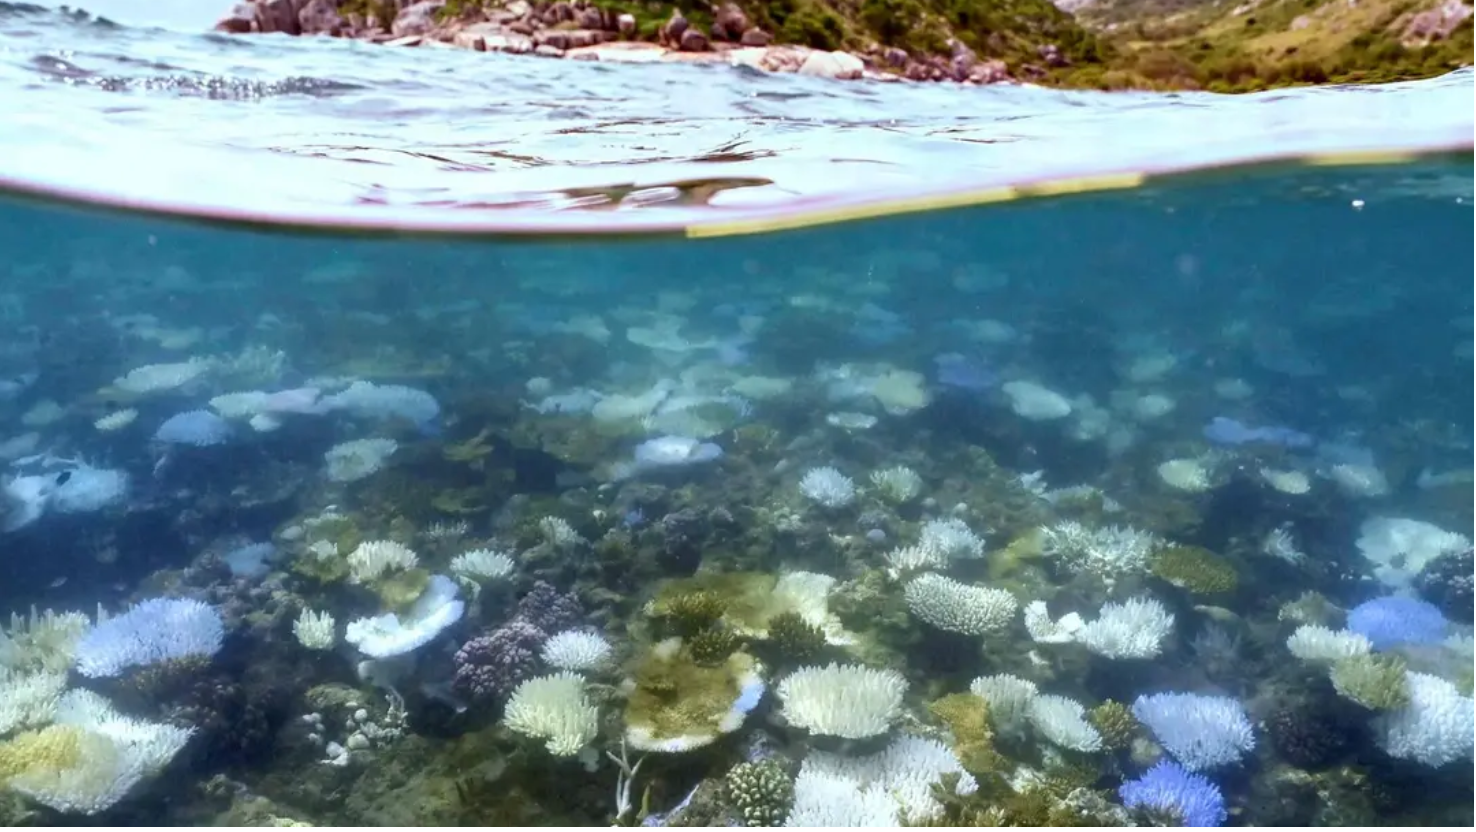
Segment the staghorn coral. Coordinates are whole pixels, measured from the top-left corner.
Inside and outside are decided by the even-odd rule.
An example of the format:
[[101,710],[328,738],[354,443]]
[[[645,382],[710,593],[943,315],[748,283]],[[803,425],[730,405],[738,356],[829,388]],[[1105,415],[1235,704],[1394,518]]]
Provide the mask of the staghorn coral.
[[529,737],[545,740],[545,747],[551,755],[562,757],[575,756],[597,736],[599,723],[597,709],[590,703],[582,677],[572,672],[565,671],[525,680],[514,690],[506,706],[504,722],[511,730]]
[[1107,750],[1122,750],[1128,748],[1135,738],[1139,736],[1141,727],[1127,706],[1122,703],[1108,699],[1087,712],[1087,720],[1094,726],[1101,737],[1103,746]]
[[718,623],[693,635],[688,642],[688,651],[693,661],[703,666],[714,667],[720,665],[742,645],[742,639],[731,630]]
[[1373,710],[1390,710],[1403,707],[1409,703],[1410,693],[1406,678],[1407,663],[1402,657],[1392,654],[1363,654],[1340,659],[1332,665],[1329,676],[1335,690],[1346,699]]
[[809,623],[798,613],[791,611],[775,615],[769,622],[769,637],[772,644],[772,650],[784,664],[801,664],[816,658],[821,654],[827,644],[825,636],[821,629]]
[[660,620],[673,634],[686,637],[708,629],[718,622],[726,610],[727,604],[717,592],[710,590],[698,590],[673,595],[652,608],[653,616]]

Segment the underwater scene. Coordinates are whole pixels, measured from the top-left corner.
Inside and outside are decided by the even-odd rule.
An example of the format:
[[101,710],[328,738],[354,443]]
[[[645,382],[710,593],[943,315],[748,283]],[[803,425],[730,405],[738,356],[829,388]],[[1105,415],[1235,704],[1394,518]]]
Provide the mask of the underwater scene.
[[[363,61],[364,44],[179,35],[0,3],[0,701],[0,821],[13,826],[1465,826],[1473,819],[1473,180],[1469,70],[1418,84],[1226,98],[872,85],[689,67],[616,68],[424,49]],[[711,91],[672,117],[671,90],[701,80]],[[469,57],[507,72],[477,79],[455,74]]]
[[11,612],[0,646],[0,759],[10,823],[301,825],[1470,825],[1472,800],[1471,172],[1469,154],[1384,167],[1295,169],[721,239],[387,239],[196,224],[17,200],[4,203],[4,603]]

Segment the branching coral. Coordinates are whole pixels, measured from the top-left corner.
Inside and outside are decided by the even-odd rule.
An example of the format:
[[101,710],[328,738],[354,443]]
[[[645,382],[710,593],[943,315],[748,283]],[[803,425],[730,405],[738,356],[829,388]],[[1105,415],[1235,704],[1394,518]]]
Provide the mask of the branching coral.
[[1172,546],[1156,551],[1150,559],[1150,569],[1155,576],[1173,585],[1197,594],[1207,594],[1233,592],[1238,585],[1238,574],[1232,565],[1224,558],[1208,550],[1194,546]]

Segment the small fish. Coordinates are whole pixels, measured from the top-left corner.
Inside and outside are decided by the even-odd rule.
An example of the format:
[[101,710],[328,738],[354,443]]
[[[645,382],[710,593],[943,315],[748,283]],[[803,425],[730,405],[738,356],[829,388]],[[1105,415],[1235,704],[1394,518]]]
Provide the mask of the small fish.
[[59,588],[67,583],[68,579],[65,575],[52,581],[48,586],[49,589],[54,589]]

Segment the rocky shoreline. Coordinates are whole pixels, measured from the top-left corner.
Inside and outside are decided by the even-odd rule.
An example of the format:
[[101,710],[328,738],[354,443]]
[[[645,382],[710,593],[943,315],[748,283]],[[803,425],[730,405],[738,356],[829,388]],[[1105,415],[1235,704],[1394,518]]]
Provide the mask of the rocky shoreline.
[[[403,47],[455,48],[545,57],[632,63],[664,62],[719,63],[840,80],[935,81],[986,84],[1014,81],[1003,61],[978,59],[964,44],[955,44],[951,56],[914,56],[901,49],[878,47],[873,54],[817,50],[801,46],[772,44],[772,35],[751,24],[742,9],[730,2],[719,7],[707,32],[702,31],[677,12],[661,27],[654,41],[638,37],[636,18],[599,8],[585,0],[510,0],[452,18],[442,12],[445,0],[384,0],[374,3],[333,0],[240,0],[214,29],[231,34],[268,33],[344,37]],[[380,8],[381,13],[348,10]]]

